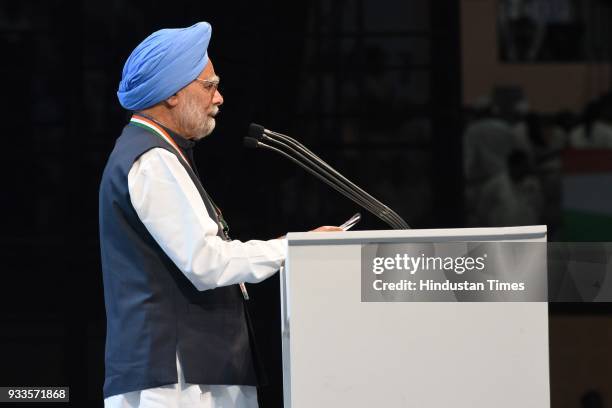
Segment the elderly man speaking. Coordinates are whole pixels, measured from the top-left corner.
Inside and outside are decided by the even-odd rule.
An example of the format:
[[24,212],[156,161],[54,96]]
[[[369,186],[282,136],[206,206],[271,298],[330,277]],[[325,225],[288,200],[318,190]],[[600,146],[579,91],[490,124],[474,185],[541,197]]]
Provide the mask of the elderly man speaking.
[[[276,272],[286,257],[285,239],[241,242],[229,239],[227,225],[219,209],[204,189],[193,159],[193,149],[196,141],[212,133],[223,98],[218,89],[219,81],[207,52],[212,27],[204,21],[187,28],[161,30],[152,34],[136,47],[125,63],[117,94],[122,107],[134,113],[116,143],[105,168],[100,187],[99,204],[100,240],[107,324],[104,395],[106,407],[175,408],[182,407],[257,407],[256,385],[261,377],[260,365],[253,347],[253,335],[247,309],[248,294],[243,282],[260,282]],[[314,231],[339,231],[338,227],[320,227]]]

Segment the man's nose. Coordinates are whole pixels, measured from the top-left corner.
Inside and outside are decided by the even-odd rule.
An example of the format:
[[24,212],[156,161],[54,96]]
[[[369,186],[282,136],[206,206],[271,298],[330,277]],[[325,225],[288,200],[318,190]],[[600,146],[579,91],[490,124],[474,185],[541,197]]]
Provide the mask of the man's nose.
[[213,104],[219,106],[223,104],[224,100],[222,94],[218,91],[220,90],[215,90],[215,94],[213,96]]

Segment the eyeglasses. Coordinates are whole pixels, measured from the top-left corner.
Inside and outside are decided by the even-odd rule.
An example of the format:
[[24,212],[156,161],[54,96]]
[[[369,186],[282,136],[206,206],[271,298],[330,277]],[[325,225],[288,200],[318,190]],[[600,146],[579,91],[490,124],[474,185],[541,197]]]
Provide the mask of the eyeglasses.
[[211,79],[204,79],[196,78],[195,80],[202,83],[204,88],[206,91],[211,93],[211,96],[214,95],[218,88],[220,82],[220,78],[217,76],[215,76]]

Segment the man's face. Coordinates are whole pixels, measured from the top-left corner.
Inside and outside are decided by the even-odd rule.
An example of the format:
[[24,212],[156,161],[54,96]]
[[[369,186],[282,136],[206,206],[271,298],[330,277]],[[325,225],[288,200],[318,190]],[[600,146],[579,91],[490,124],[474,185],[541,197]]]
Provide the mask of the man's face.
[[219,112],[219,107],[223,102],[223,98],[217,88],[219,78],[216,76],[212,62],[209,60],[206,66],[197,79],[180,91],[179,103],[176,107],[176,119],[185,137],[196,140],[201,139],[210,134],[213,130],[215,126],[215,115]]

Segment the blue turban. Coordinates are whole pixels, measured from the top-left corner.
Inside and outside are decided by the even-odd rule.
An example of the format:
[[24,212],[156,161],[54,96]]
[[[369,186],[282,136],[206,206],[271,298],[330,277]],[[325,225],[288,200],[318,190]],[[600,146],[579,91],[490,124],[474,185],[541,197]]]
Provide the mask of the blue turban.
[[125,63],[117,94],[120,103],[126,109],[136,111],[150,107],[168,98],[197,78],[208,62],[207,48],[211,37],[211,25],[206,22],[201,22],[187,28],[173,29],[163,29],[155,32],[148,37],[135,48]]

